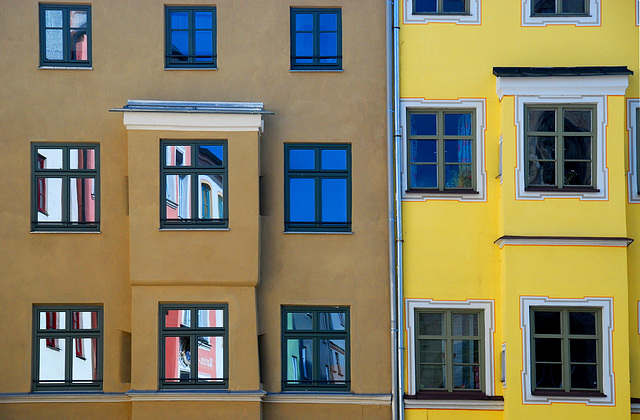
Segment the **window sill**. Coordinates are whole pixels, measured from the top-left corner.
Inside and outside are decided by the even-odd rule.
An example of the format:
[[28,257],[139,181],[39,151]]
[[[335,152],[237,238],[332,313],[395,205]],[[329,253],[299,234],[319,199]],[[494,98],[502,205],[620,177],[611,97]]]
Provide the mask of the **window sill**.
[[93,70],[92,66],[83,67],[85,66],[39,66],[38,69],[49,70]]
[[561,194],[566,193],[598,193],[601,191],[597,188],[585,187],[586,188],[578,187],[567,187],[563,188],[549,187],[526,187],[524,192],[536,192],[557,193]]
[[205,67],[192,67],[194,68],[188,67],[181,68],[171,67],[165,67],[164,70],[167,71],[189,71],[193,70],[204,71],[214,71],[219,69],[216,67],[207,68]]
[[504,401],[503,396],[489,396],[480,391],[461,390],[452,392],[444,391],[419,391],[414,395],[405,395],[405,400],[477,400]]
[[578,398],[606,398],[607,396],[603,393],[599,391],[555,391],[551,390],[547,391],[541,391],[532,391],[531,395],[535,396],[552,397],[566,397],[571,398],[573,397]]
[[407,189],[405,192],[408,194],[425,194],[423,195],[432,194],[442,194],[461,195],[476,194],[480,194],[476,191],[471,189],[452,189],[444,190],[418,189]]
[[158,229],[158,231],[163,231],[167,232],[176,231],[229,231],[231,230],[227,227],[193,227],[195,228],[187,227],[163,227]]
[[420,392],[414,396],[405,395],[404,404],[406,408],[427,409],[473,410],[477,410],[500,411],[504,410],[504,400],[502,396],[488,396],[479,392],[439,392]]
[[352,235],[355,233],[352,231],[288,231],[286,230],[282,232],[285,234],[306,234],[319,235],[317,234],[324,235]]
[[99,230],[94,231],[80,230],[31,230],[30,233],[33,234],[100,234],[103,233]]
[[289,72],[292,73],[311,73],[315,72],[324,73],[332,73],[330,72],[337,73],[341,73],[345,71],[342,69],[290,69]]

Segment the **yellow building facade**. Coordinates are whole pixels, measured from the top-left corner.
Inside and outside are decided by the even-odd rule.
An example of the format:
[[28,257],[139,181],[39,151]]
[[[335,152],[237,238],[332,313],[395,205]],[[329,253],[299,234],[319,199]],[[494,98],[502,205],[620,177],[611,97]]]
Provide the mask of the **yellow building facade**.
[[640,273],[638,265],[638,181],[639,25],[640,4],[636,1],[439,1],[404,0],[399,3],[399,102],[396,153],[400,153],[399,195],[402,201],[401,313],[404,350],[402,377],[404,415],[408,420],[427,419],[640,418]]

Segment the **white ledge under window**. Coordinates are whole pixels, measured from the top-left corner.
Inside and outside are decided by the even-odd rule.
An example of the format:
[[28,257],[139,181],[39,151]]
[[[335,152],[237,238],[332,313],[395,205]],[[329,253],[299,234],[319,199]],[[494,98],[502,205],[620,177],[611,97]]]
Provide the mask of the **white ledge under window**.
[[449,23],[473,25],[481,25],[481,0],[469,0],[469,14],[436,14],[414,13],[413,8],[414,0],[404,0],[404,24],[417,24],[440,23]]
[[459,410],[481,410],[500,411],[504,410],[504,401],[488,400],[487,401],[481,400],[431,400],[409,399],[404,399],[404,405],[406,409],[436,409]]
[[83,67],[63,66],[39,66],[38,69],[49,70],[93,70],[93,67]]
[[315,393],[311,392],[299,393],[282,392],[284,393],[270,393],[266,395],[263,401],[267,403],[290,403],[313,404],[345,404],[368,405],[391,406],[391,395],[387,394],[362,394],[340,393]]
[[585,237],[553,236],[516,236],[506,235],[497,239],[495,242],[500,248],[511,245],[534,245],[557,246],[587,246],[610,247],[626,247],[632,243],[634,239],[622,237]]
[[532,16],[532,4],[533,0],[522,0],[522,26],[536,26],[559,25],[593,26],[601,26],[601,0],[588,0],[588,14],[583,16],[571,15],[564,16],[560,15],[536,16]]

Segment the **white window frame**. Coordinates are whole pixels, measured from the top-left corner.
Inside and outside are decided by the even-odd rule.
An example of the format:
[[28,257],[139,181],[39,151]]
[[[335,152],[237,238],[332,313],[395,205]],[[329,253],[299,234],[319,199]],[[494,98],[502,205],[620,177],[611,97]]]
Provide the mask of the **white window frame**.
[[521,13],[522,17],[522,26],[536,26],[559,25],[593,26],[601,26],[601,0],[588,0],[589,14],[588,16],[560,16],[556,15],[546,16],[531,16],[532,6],[533,0],[522,0],[522,9]]
[[629,153],[628,189],[629,203],[640,203],[640,195],[638,192],[638,187],[639,167],[638,154],[640,145],[638,139],[639,121],[637,121],[638,110],[640,107],[640,99],[627,99],[627,128],[629,135],[628,147]]
[[417,391],[416,376],[416,360],[417,356],[416,341],[416,310],[421,310],[425,309],[434,310],[466,310],[470,309],[482,311],[484,318],[484,329],[482,332],[484,336],[484,360],[482,360],[485,374],[484,383],[485,394],[489,396],[495,395],[494,378],[495,373],[494,360],[494,349],[493,344],[495,328],[494,311],[494,300],[477,300],[469,299],[465,301],[435,301],[431,299],[408,299],[405,301],[406,313],[406,324],[408,332],[408,387],[407,391],[408,395],[415,395]]
[[[515,171],[516,199],[525,200],[542,200],[546,198],[578,198],[582,200],[608,200],[608,178],[606,137],[607,127],[607,97],[612,95],[623,96],[628,86],[628,75],[605,75],[603,76],[563,76],[541,77],[497,77],[496,91],[500,101],[505,96],[515,96],[515,123],[517,130],[517,165]],[[582,104],[592,104],[596,105],[595,129],[596,133],[596,154],[595,159],[596,169],[592,175],[595,179],[596,192],[569,192],[560,190],[546,191],[526,191],[526,159],[524,147],[525,141],[525,107],[529,105],[544,105],[547,104],[561,105]]]
[[404,0],[404,24],[417,24],[440,23],[449,23],[473,25],[481,25],[481,0],[469,0],[469,15],[449,14],[413,14],[413,0]]
[[[485,157],[486,99],[464,99],[456,100],[400,99],[400,120],[402,132],[402,140],[401,151],[403,158],[402,189],[402,199],[406,201],[451,200],[478,202],[487,202],[487,178]],[[476,192],[470,193],[418,192],[407,192],[408,182],[407,176],[408,172],[408,164],[407,160],[408,152],[408,128],[407,113],[413,111],[439,110],[440,109],[473,109],[475,113],[475,137],[476,141],[474,153],[475,165]]]
[[[586,405],[615,406],[615,378],[613,370],[613,358],[612,335],[614,329],[613,306],[613,298],[595,297],[589,297],[582,299],[559,299],[537,296],[522,296],[520,300],[522,341],[523,345],[523,359],[522,382],[523,404],[548,404],[561,402],[576,403],[585,403]],[[602,333],[602,366],[598,366],[602,371],[602,382],[601,387],[604,397],[574,396],[570,394],[556,396],[532,395],[531,337],[531,307],[568,308],[593,308],[601,311]]]

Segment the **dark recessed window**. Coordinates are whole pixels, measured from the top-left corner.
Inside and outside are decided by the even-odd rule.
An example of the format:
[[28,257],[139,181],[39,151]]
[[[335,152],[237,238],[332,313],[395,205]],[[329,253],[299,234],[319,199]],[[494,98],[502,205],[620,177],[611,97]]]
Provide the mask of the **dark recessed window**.
[[161,145],[161,183],[162,187],[161,208],[161,228],[187,228],[228,227],[228,206],[226,197],[227,185],[227,141],[199,141],[195,142],[163,141]]
[[93,231],[99,230],[99,146],[95,144],[71,144],[33,143],[32,148],[32,230],[44,231],[49,230],[70,230]]
[[228,335],[227,304],[198,304],[190,305],[162,304],[160,308],[160,388],[168,389],[177,388],[228,388]]
[[347,144],[285,144],[285,231],[333,231],[342,232],[351,230],[351,146]]
[[165,67],[170,68],[216,68],[216,9],[212,7],[166,7],[166,54]]
[[310,391],[324,390],[329,391],[348,391],[350,387],[350,344],[349,309],[338,307],[283,307],[282,312],[283,349],[282,358],[283,374],[282,385],[283,390]]
[[588,0],[533,0],[532,5],[532,16],[559,15],[588,15]]
[[469,14],[469,0],[413,0],[413,12],[417,14]]
[[594,120],[596,112],[595,106],[556,105],[552,106],[532,106],[525,107],[525,147],[527,159],[526,165],[526,172],[527,188],[532,190],[559,189],[595,189],[595,151],[596,133]]
[[56,66],[87,67],[91,66],[91,6],[85,5],[68,5],[40,4],[40,65],[45,66]]
[[291,70],[338,70],[342,68],[342,47],[341,38],[342,34],[341,9],[319,9],[291,8]]
[[102,347],[103,331],[102,308],[95,306],[34,306],[33,385],[34,391],[55,390],[102,390]]

